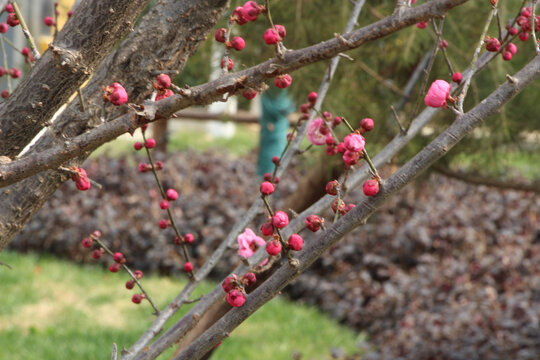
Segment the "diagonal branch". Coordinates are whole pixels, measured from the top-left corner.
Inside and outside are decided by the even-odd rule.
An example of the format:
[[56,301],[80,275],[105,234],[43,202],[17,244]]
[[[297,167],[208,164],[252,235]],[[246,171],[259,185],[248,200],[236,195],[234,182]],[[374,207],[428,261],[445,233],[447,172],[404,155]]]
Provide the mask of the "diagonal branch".
[[[213,253],[198,272],[195,281],[188,284],[181,292],[167,307],[134,345],[130,348],[130,352],[123,360],[131,359],[130,354],[136,355],[155,335],[157,330],[161,329],[167,320],[184,304],[203,278],[207,276],[237,237],[260,212],[262,208],[262,200],[258,195],[252,206],[233,227],[227,237]],[[153,358],[161,353],[184,335],[188,328],[177,324],[170,329],[135,359],[140,360]],[[314,108],[319,111],[325,98],[340,60],[339,56],[332,58],[317,92],[318,96]],[[290,163],[296,153],[305,134],[296,137],[280,160],[280,164],[275,175],[281,176]],[[350,32],[354,27],[366,0],[357,0],[345,28],[344,32]],[[220,294],[216,296],[212,297],[206,296],[202,301],[205,305],[208,299],[217,299]],[[308,123],[316,116],[316,112],[312,110]]]
[[410,25],[414,24],[423,19],[441,16],[449,9],[468,0],[440,0],[430,2],[418,7],[399,14],[392,15],[380,21],[342,36],[345,41],[334,38],[313,46],[285,53],[282,61],[275,59],[270,60],[240,72],[223,76],[215,80],[184,91],[183,95],[177,95],[161,101],[155,106],[149,103],[145,103],[146,109],[150,107],[158,115],[134,120],[132,115],[125,115],[55,147],[34,155],[23,158],[12,163],[0,166],[0,186],[5,186],[47,169],[55,168],[66,161],[75,157],[84,155],[94,150],[102,144],[112,140],[129,130],[133,130],[147,121],[153,121],[169,117],[175,112],[193,105],[204,105],[220,100],[246,88],[255,88],[266,79],[284,73],[292,71],[309,64],[320,61],[329,59],[344,51],[356,48],[368,42],[381,38]]
[[396,173],[388,178],[377,196],[368,198],[352,210],[316,239],[308,243],[304,250],[298,254],[299,266],[294,268],[285,263],[266,281],[247,297],[246,303],[241,307],[232,309],[174,359],[179,360],[186,359],[195,360],[199,359],[259,308],[276,295],[289,283],[308,267],[328,249],[348,233],[365,222],[382,204],[418,176],[439,158],[443,156],[466,135],[483,123],[485,119],[493,115],[505,104],[532,82],[540,76],[540,56],[536,56],[533,60],[514,76],[515,83],[506,82],[483,101],[468,112],[458,117],[452,125],[405,165]]
[[502,181],[495,178],[484,176],[477,174],[464,171],[455,171],[442,165],[434,164],[432,168],[437,172],[445,176],[453,178],[470,184],[481,185],[503,189],[512,190],[533,192],[539,194],[540,194],[540,179],[533,182],[525,182],[521,180]]

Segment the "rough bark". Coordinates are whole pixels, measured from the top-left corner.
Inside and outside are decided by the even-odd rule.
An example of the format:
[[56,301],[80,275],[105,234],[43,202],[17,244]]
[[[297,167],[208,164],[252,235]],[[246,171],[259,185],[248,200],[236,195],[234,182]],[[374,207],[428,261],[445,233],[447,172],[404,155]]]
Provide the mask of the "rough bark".
[[[68,139],[83,133],[94,124],[101,108],[101,86],[116,81],[122,83],[130,95],[130,102],[140,102],[150,95],[152,88],[151,84],[157,72],[179,72],[228,6],[229,0],[197,0],[189,1],[170,0],[159,2],[141,21],[135,30],[126,38],[115,52],[106,58],[86,87],[82,90],[88,112],[81,112],[78,99],[75,99],[27,155],[39,153],[55,145],[69,143]],[[0,251],[17,234],[31,217],[68,177],[56,171],[50,170],[0,190],[2,205],[0,209]],[[122,110],[109,106],[106,112],[106,117],[113,117],[121,114]],[[77,162],[81,162],[90,152],[82,153]]]
[[109,53],[115,44],[131,30],[137,17],[148,4],[149,0],[104,0],[100,1],[84,0],[76,9],[73,15],[41,58],[6,101],[0,105],[0,155],[13,158],[34,138],[43,127],[47,126],[51,117],[91,75],[99,64]]

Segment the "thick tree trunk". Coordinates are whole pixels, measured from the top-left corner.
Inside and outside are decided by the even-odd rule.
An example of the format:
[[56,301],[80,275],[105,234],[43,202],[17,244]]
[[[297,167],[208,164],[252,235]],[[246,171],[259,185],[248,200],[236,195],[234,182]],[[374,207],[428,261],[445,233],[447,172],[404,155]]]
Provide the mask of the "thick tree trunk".
[[25,77],[12,94],[0,106],[0,155],[13,158],[46,126],[53,115],[91,75],[100,62],[106,57],[117,42],[131,30],[137,18],[148,4],[149,0],[104,0],[100,1],[84,0],[75,10],[74,14],[57,36],[49,48],[36,63],[29,75]]
[[[75,99],[49,129],[30,152],[38,152],[56,144],[62,144],[68,139],[83,133],[88,127],[98,122],[102,104],[102,86],[116,81],[122,83],[130,95],[129,102],[139,103],[151,94],[153,80],[157,73],[171,70],[181,71],[187,60],[195,51],[228,6],[229,0],[204,0],[182,1],[169,0],[159,2],[142,20],[136,30],[129,35],[115,52],[107,57],[88,84],[82,91],[87,112],[80,111],[79,99]],[[0,190],[2,205],[0,209],[0,250],[4,248],[22,228],[37,210],[44,204],[67,177],[54,170],[49,170]],[[112,106],[106,106],[106,117],[110,119],[120,114],[122,110]],[[77,159],[74,163],[81,163],[88,154],[82,158]]]

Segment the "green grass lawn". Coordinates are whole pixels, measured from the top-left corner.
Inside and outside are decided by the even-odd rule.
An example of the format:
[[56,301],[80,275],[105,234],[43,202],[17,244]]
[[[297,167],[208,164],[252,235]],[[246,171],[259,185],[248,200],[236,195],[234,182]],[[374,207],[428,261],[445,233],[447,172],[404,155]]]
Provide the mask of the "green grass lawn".
[[[36,255],[23,255],[5,251],[0,254],[0,261],[13,266],[12,270],[0,265],[0,359],[18,360],[109,359],[113,341],[121,348],[130,346],[153,320],[151,307],[145,302],[138,306],[130,302],[132,292],[123,288],[128,276],[124,273],[113,274],[97,266],[80,266],[48,256]],[[290,359],[293,352],[302,353],[302,359],[330,359],[330,347],[339,347],[350,353],[358,352],[356,345],[363,337],[331,320],[313,308],[295,304],[280,297],[270,302],[234,331],[214,353],[213,359]],[[143,281],[152,298],[162,307],[181,290],[184,280],[166,277],[146,276]],[[211,290],[212,284],[205,283],[199,294]],[[158,359],[169,359],[174,349],[170,349]]]
[[[259,131],[257,126],[237,124],[235,132],[233,136],[229,138],[221,137],[214,137],[203,129],[199,129],[192,127],[187,127],[186,129],[174,131],[170,135],[168,146],[168,151],[172,152],[193,149],[202,152],[208,150],[224,150],[232,156],[240,156],[249,154],[257,148],[259,140]],[[132,145],[136,141],[141,141],[138,129],[135,134],[135,138],[127,137],[122,137],[111,142],[104,144],[92,153],[91,157],[105,155],[115,158],[135,153]]]

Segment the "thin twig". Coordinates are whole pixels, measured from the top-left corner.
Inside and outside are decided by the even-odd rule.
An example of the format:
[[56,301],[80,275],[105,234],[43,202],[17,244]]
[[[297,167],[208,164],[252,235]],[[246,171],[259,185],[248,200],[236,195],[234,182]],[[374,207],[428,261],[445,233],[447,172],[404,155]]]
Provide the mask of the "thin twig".
[[[423,99],[424,94],[429,78],[434,61],[437,53],[439,49],[440,37],[440,33],[436,35],[435,44],[427,67],[424,71],[425,75],[420,90],[420,95],[412,112],[410,116],[411,120],[415,118],[418,112]],[[433,18],[431,21],[433,27],[436,27]],[[442,22],[444,20],[444,19],[440,21]],[[442,23],[441,28],[442,30]]]
[[[4,42],[5,38],[4,36],[0,36],[0,42],[1,48],[3,55],[3,59],[4,67],[6,71],[8,70],[8,66],[7,55],[5,48]],[[11,76],[8,75],[7,78],[8,88],[10,95],[12,91],[11,82]]]
[[20,25],[24,35],[26,38],[32,51],[35,61],[39,60],[41,56],[34,40],[28,28],[16,1],[12,1],[12,4],[17,17],[20,23]]
[[[123,269],[127,272],[137,285],[151,305],[155,312],[155,315],[159,315],[160,311],[159,310],[149,295],[136,277],[127,265],[123,264],[121,264]],[[114,253],[97,237],[91,235],[92,239],[112,257],[114,257]]]
[[535,52],[538,54],[540,53],[540,48],[536,35],[535,31],[536,23],[535,15],[535,11],[537,0],[533,0],[532,2],[531,11],[532,12],[530,17],[531,19],[531,31],[534,43]]
[[81,89],[79,88],[77,91],[78,96],[80,105],[80,108],[81,112],[86,112],[84,101],[84,100]]
[[[160,191],[162,199],[166,200],[167,196],[159,178],[159,176],[150,151],[146,146],[144,146],[146,153],[151,165],[151,170],[153,174]],[[182,240],[184,239],[179,230],[176,224],[170,206],[167,210],[168,217],[172,227],[177,237]],[[182,241],[181,246],[186,263],[190,261],[190,260],[186,244],[184,241]],[[188,273],[191,280],[193,280],[195,275],[193,270]],[[144,130],[142,134],[144,142],[145,144],[147,139]]]
[[388,88],[393,91],[399,95],[404,96],[404,91],[399,88],[395,85],[389,81],[385,79],[372,69],[365,63],[357,58],[356,62],[363,70],[377,81],[382,85]]
[[390,107],[394,116],[394,118],[399,127],[400,131],[401,134],[405,135],[407,134],[407,130],[403,127],[399,119],[399,117],[393,105],[390,106]]
[[[472,60],[470,66],[471,74],[474,74],[479,54],[484,42],[490,24],[493,18],[496,11],[496,6],[492,6],[492,7],[488,16],[481,34],[479,42],[474,52]],[[468,76],[465,80],[461,92],[457,97],[456,107],[459,111],[463,113],[463,104],[468,90],[471,82],[472,76]]]
[[[80,175],[79,172],[73,169],[67,167],[61,166],[57,168],[58,169],[69,173],[75,175]],[[103,187],[101,184],[87,176],[87,178],[90,182],[92,184],[96,187],[101,190]]]
[[496,18],[497,22],[498,32],[498,38],[502,43],[502,29],[500,17],[498,10],[496,10],[495,13]]
[[0,262],[0,266],[4,266],[11,270],[13,269],[12,266],[11,266],[8,264],[1,261]]

